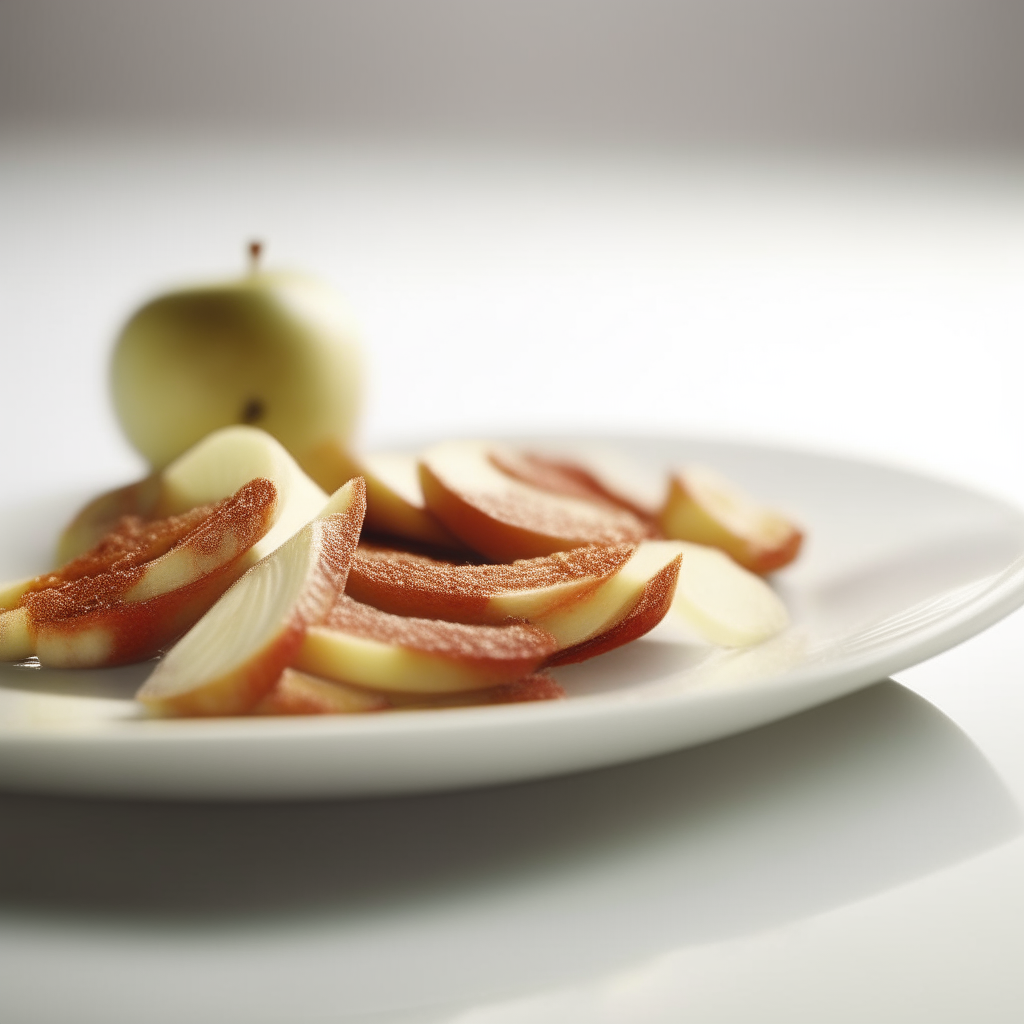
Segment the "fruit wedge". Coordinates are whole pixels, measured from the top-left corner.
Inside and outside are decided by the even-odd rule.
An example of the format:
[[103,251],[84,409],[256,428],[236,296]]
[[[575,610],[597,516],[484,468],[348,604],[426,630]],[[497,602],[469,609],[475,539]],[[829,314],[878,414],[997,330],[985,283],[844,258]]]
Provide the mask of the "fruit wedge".
[[341,596],[321,624],[311,627],[291,665],[305,672],[328,679],[372,689],[410,693],[447,693],[482,689],[519,680],[533,672],[559,648],[555,639],[543,630],[523,622],[499,626],[458,624],[435,619],[411,618],[393,615]]
[[680,561],[680,544],[646,540],[639,545],[592,545],[533,559],[490,565],[457,565],[424,556],[367,545],[357,548],[347,590],[351,597],[390,612],[473,623],[499,623],[513,617],[526,620],[554,636],[560,653],[554,654],[551,664],[582,660],[634,639],[656,626],[670,606]]
[[95,546],[124,515],[135,515],[145,520],[182,514],[195,507],[212,503],[234,494],[247,481],[261,477],[274,483],[279,495],[274,525],[253,549],[247,563],[253,564],[278,546],[323,509],[328,497],[302,470],[280,443],[259,428],[233,425],[210,434],[156,475],[99,496],[83,508],[64,531],[58,544],[58,560],[61,564]]
[[760,574],[771,572],[791,562],[798,554],[803,536],[799,528],[781,514],[758,503],[734,485],[710,469],[694,466],[678,472],[671,479],[668,497],[657,519],[665,537],[716,547],[724,551],[743,567]]
[[464,551],[463,545],[426,509],[418,474],[418,461],[414,455],[393,452],[373,453],[355,457],[339,450],[335,454],[335,471],[346,480],[360,475],[366,480],[367,496],[367,512],[363,532],[394,537],[428,546]]
[[499,624],[511,618],[530,620],[587,598],[604,581],[618,571],[633,554],[634,544],[590,545],[532,559],[496,564],[460,564],[364,541],[356,550],[345,592],[355,600],[394,614],[438,619],[473,624]]
[[761,642],[785,629],[790,621],[787,609],[779,597],[760,576],[744,569],[723,552],[714,548],[678,541],[683,558],[672,610],[706,641],[725,647],[745,647]]
[[387,694],[341,683],[333,682],[292,669],[286,669],[271,692],[256,706],[253,713],[261,715],[355,714],[388,710],[423,710],[556,699],[566,696],[563,689],[547,675],[536,673],[515,682],[481,690],[434,695]]
[[420,480],[427,508],[464,544],[494,561],[510,561],[544,555],[592,543],[636,542],[653,535],[652,526],[627,509],[586,497],[559,493],[516,478],[500,468],[502,455],[499,447],[480,441],[449,441],[430,448],[420,459]]
[[358,477],[335,492],[321,514],[241,577],[161,661],[136,696],[158,715],[235,715],[247,713],[272,690],[283,670],[291,664],[303,643],[308,629],[322,620],[343,590],[365,511],[365,487]]
[[231,499],[178,516],[143,524],[137,517],[127,517],[94,549],[53,573],[30,580],[15,609],[0,613],[0,660],[18,660],[34,654],[45,667],[93,667],[123,664],[151,657],[192,626],[245,569],[245,556],[271,526],[277,502],[277,490],[269,480],[257,479],[245,483]]

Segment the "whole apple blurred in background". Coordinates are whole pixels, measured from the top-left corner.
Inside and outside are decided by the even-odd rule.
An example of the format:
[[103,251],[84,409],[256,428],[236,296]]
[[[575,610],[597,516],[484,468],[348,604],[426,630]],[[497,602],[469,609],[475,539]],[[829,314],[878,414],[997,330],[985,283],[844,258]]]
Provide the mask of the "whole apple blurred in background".
[[331,491],[342,482],[337,466],[356,425],[362,390],[362,364],[350,315],[336,294],[320,282],[297,274],[264,271],[259,267],[260,243],[250,244],[251,272],[238,279],[169,293],[151,300],[134,314],[120,333],[112,359],[112,394],[117,417],[132,444],[158,471],[213,430],[234,424],[256,425],[276,437],[316,481]]

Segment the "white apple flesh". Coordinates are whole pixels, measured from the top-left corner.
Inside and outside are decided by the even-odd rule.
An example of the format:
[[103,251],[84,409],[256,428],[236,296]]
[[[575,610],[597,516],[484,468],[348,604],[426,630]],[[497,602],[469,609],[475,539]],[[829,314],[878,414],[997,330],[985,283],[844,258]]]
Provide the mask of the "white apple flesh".
[[136,696],[156,714],[202,716],[247,714],[272,690],[283,670],[292,664],[309,628],[322,620],[343,590],[365,511],[365,487],[359,478],[339,489],[320,515],[240,578],[161,661]]

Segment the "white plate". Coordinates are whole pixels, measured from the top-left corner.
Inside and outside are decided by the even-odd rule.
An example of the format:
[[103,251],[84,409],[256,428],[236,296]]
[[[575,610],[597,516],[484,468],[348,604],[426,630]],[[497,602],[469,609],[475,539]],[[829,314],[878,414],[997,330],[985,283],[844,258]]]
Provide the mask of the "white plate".
[[[898,470],[839,458],[728,443],[661,439],[601,443],[655,479],[663,466],[695,460],[714,466],[799,518],[809,537],[799,563],[775,579],[795,622],[786,633],[754,649],[730,653],[683,641],[668,623],[642,640],[587,663],[557,670],[571,698],[560,702],[349,717],[154,721],[141,719],[130,697],[150,666],[77,673],[0,665],[0,785],[7,788],[156,797],[264,799],[403,793],[516,781],[609,765],[723,737],[800,711],[886,677],[964,640],[1024,604],[1024,514],[1003,503],[957,486]],[[0,506],[0,579],[26,574],[25,551],[44,552],[74,503],[56,502]],[[561,442],[559,449],[594,448],[596,442]]]

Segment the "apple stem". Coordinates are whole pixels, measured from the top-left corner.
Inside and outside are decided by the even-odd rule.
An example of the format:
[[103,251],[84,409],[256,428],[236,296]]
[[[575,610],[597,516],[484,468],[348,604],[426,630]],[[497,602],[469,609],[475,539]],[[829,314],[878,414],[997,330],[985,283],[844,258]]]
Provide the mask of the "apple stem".
[[259,272],[263,246],[263,242],[254,240],[249,243],[248,248],[250,273],[255,274]]

